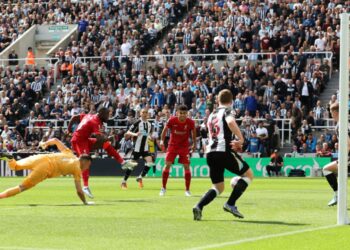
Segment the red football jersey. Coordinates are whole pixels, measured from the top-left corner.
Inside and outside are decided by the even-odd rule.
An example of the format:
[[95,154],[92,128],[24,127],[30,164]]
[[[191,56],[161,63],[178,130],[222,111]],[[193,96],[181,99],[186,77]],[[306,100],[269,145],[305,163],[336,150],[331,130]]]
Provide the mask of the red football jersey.
[[171,130],[170,138],[169,143],[168,145],[174,147],[179,147],[188,148],[189,146],[189,139],[191,135],[191,130],[194,130],[195,126],[195,124],[193,120],[189,118],[186,118],[185,122],[180,122],[178,118],[179,117],[174,116],[169,119],[166,126]]
[[93,134],[101,134],[100,130],[101,130],[103,124],[97,114],[80,114],[80,122],[77,128],[74,132],[73,135],[73,139],[83,139],[81,138],[88,139]]

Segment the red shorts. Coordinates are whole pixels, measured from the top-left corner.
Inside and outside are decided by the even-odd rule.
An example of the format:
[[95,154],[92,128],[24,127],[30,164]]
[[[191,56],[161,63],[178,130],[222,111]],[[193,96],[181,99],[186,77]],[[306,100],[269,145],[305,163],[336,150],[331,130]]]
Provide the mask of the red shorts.
[[181,164],[190,164],[190,159],[189,152],[190,154],[188,147],[182,148],[175,148],[169,147],[167,151],[165,160],[168,162],[174,163],[175,158],[178,156],[179,156],[179,161],[177,161]]
[[86,139],[82,140],[81,139],[77,140],[72,140],[71,142],[73,151],[79,156],[82,154],[90,154],[90,153],[92,149],[94,144],[96,143],[97,139],[95,138],[88,138],[85,140]]

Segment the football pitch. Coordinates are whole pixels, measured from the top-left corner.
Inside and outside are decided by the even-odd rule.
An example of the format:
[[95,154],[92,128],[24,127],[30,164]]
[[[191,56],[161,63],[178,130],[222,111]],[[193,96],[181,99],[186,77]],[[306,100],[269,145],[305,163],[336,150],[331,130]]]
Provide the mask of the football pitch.
[[[192,208],[211,184],[209,179],[192,179],[192,197],[184,197],[184,179],[169,178],[167,196],[159,197],[161,179],[148,178],[144,180],[145,187],[141,191],[138,187],[134,177],[130,177],[128,190],[120,190],[120,178],[90,178],[91,190],[95,196],[95,205],[89,206],[81,205],[75,191],[73,180],[69,178],[62,178],[47,180],[31,190],[10,198],[0,200],[0,249],[17,249],[21,250],[36,249],[195,249],[309,249],[346,249],[350,241],[350,226],[335,227],[337,207],[327,207],[327,203],[332,197],[332,193],[325,179],[287,178],[256,179],[237,203],[239,210],[246,218],[237,220],[230,214],[223,211],[222,207],[231,190],[228,179],[225,192],[203,210],[203,221],[193,221]],[[0,191],[19,184],[22,178],[0,178]]]

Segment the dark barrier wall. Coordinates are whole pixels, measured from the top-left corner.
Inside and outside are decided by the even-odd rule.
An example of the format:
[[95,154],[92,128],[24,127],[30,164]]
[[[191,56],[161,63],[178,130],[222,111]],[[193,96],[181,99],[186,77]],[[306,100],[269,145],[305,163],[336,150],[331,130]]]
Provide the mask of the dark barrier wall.
[[[104,159],[94,159],[92,163],[92,166],[90,170],[90,175],[93,176],[123,176],[125,172],[125,171],[121,169],[121,165],[114,160],[115,159],[106,158]],[[143,166],[143,162],[142,160],[138,162],[141,163],[134,169],[131,175],[133,176],[137,176],[141,173]]]

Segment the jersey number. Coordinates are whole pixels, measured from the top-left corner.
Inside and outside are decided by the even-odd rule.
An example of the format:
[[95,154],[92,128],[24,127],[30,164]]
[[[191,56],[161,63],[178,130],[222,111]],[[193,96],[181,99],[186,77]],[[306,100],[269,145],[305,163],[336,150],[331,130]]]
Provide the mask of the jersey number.
[[213,139],[217,137],[220,132],[219,121],[217,118],[214,118],[209,125],[209,130],[210,134]]
[[77,130],[81,129],[84,125],[88,123],[89,120],[87,119],[83,119],[79,124],[76,130]]

